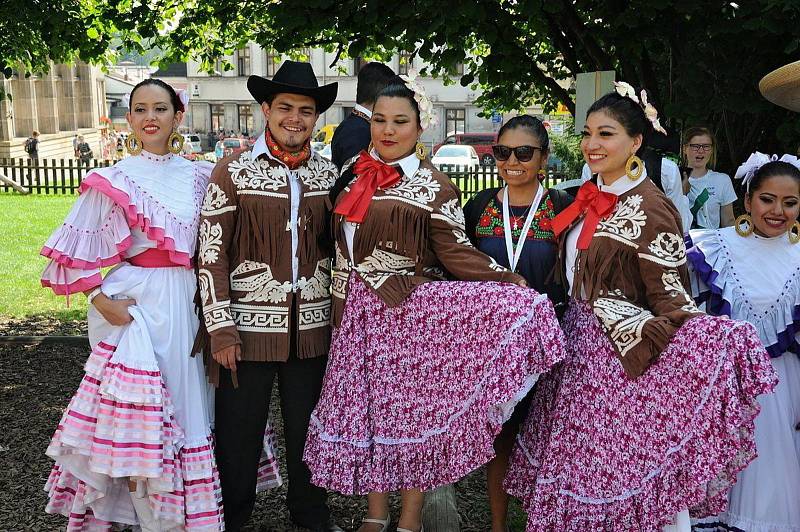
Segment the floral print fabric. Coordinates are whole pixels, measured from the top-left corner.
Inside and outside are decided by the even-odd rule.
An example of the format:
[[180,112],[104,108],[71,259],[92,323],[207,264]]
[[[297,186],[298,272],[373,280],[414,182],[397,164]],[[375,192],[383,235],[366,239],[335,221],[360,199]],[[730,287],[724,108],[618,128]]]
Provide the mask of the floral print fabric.
[[704,315],[691,319],[678,330],[659,358],[641,377],[631,380],[625,374],[599,322],[587,304],[573,301],[565,317],[565,334],[571,340],[567,345],[567,357],[558,370],[545,376],[536,389],[530,415],[521,432],[510,463],[506,486],[510,493],[522,499],[528,514],[528,530],[659,531],[687,507],[696,518],[722,511],[737,474],[755,457],[754,419],[759,410],[756,396],[772,391],[777,377],[752,325]]
[[402,305],[390,308],[355,274],[350,274],[349,292],[341,326],[335,330],[321,397],[311,419],[304,458],[310,468],[314,484],[348,494],[415,488],[426,490],[456,481],[494,457],[493,441],[516,404],[527,394],[540,373],[545,372],[563,358],[563,335],[549,299],[533,290],[494,282],[429,282],[415,289]]

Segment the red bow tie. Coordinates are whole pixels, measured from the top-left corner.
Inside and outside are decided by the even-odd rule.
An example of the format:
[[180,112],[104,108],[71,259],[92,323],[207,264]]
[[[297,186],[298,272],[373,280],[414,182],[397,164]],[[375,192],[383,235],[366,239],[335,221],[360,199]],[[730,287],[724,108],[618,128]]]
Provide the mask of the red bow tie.
[[580,217],[584,216],[584,223],[577,242],[577,249],[583,250],[588,248],[598,224],[603,219],[613,213],[618,199],[618,195],[601,191],[592,181],[587,181],[580,187],[573,203],[552,219],[552,229],[557,236],[569,227]]
[[356,181],[351,185],[350,189],[335,208],[334,212],[345,216],[347,221],[358,223],[363,223],[367,213],[373,194],[380,188],[387,188],[397,183],[401,176],[396,167],[388,165],[371,157],[366,151],[362,151],[353,168],[353,172],[357,177]]

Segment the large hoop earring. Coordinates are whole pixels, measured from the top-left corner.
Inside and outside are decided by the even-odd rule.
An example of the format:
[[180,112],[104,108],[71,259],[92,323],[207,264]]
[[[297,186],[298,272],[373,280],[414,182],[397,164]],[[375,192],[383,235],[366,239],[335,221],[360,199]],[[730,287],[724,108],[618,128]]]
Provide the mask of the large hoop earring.
[[800,221],[795,221],[793,225],[790,228],[788,232],[788,237],[791,244],[797,244],[800,240]]
[[[635,155],[631,155],[628,159],[626,163],[625,170],[627,176],[633,181],[638,180],[641,176],[644,170],[644,166],[643,162],[640,158]],[[633,171],[633,168],[634,164],[637,170]]]
[[173,131],[168,140],[169,150],[171,152],[174,154],[180,154],[183,148],[184,142],[184,137],[176,131]]
[[130,155],[136,156],[140,154],[143,149],[143,145],[140,139],[139,139],[134,132],[130,133],[125,142],[126,148]]
[[[754,225],[751,218],[750,214],[743,214],[736,218],[734,226],[737,233],[738,234],[743,237],[747,237],[751,235],[754,230]],[[743,224],[747,224],[745,228],[741,228]]]
[[370,141],[367,150],[368,155],[369,153],[370,155],[374,148],[374,145],[372,141]]
[[417,142],[415,150],[415,154],[418,159],[423,161],[426,157],[427,151],[425,147],[421,142]]

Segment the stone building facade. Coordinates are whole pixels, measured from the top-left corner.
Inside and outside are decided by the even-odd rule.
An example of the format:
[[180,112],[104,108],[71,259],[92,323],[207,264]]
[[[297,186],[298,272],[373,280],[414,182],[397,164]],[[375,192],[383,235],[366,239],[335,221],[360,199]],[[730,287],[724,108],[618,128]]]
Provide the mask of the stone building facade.
[[12,97],[0,100],[0,157],[28,157],[23,148],[25,141],[35,130],[40,132],[39,158],[73,158],[73,136],[82,135],[96,153],[100,153],[100,118],[106,115],[105,81],[102,72],[96,67],[80,62],[74,65],[54,64],[47,74],[26,76],[18,71],[9,80],[0,76],[0,85],[5,93]]

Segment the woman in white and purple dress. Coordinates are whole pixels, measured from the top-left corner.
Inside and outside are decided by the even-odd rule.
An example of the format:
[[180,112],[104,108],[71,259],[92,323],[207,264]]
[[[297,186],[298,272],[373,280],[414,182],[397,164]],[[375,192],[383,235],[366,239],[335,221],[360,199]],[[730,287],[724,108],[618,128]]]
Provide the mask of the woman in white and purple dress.
[[[549,298],[523,286],[525,281],[473,247],[466,233],[458,190],[446,176],[435,169],[416,146],[422,129],[430,123],[432,106],[412,78],[396,78],[376,99],[371,124],[373,148],[345,164],[342,176],[349,186],[335,196],[333,227],[337,257],[332,280],[334,333],[320,402],[312,415],[304,457],[315,484],[347,494],[368,494],[369,510],[359,532],[385,532],[389,527],[388,492],[400,490],[403,504],[397,531],[420,531],[423,491],[454,482],[494,457],[493,442],[518,402],[525,396],[540,375],[562,359],[562,334]],[[485,282],[440,282],[449,277]]]
[[753,422],[758,410],[757,396],[771,391],[777,379],[752,324],[701,314],[691,297],[680,216],[669,200],[647,176],[643,162],[635,156],[652,127],[647,119],[657,115],[642,94],[642,103],[629,85],[620,83],[617,91],[601,98],[588,110],[581,148],[595,178],[582,185],[573,204],[552,220],[555,232],[566,236],[561,241],[571,302],[564,319],[567,357],[557,370],[544,376],[537,386],[528,419],[518,437],[505,484],[511,494],[521,499],[528,514],[527,529],[609,532],[690,531],[690,515],[703,516],[721,511],[737,473],[755,457]]
[[[175,132],[186,104],[169,85],[151,78],[136,86],[131,93],[128,148],[134,155],[111,167],[92,170],[82,182],[79,197],[63,225],[53,233],[41,253],[51,259],[42,276],[42,284],[61,296],[85,292],[90,302],[88,317],[91,352],[85,366],[85,376],[63,415],[46,453],[56,461],[45,488],[50,493],[46,511],[68,516],[67,530],[109,530],[115,525],[139,525],[143,531],[186,530],[216,531],[224,529],[219,480],[214,459],[210,417],[213,409],[201,357],[193,357],[192,348],[199,323],[193,305],[197,284],[192,265],[200,212],[211,165],[191,163],[177,155],[182,140]],[[275,461],[270,456],[263,463],[263,488],[279,482]],[[100,268],[115,266],[102,278]]]
[[729,493],[727,512],[696,524],[696,530],[736,529],[752,532],[800,532],[800,356],[800,227],[800,160],[786,154],[778,162],[756,152],[737,172],[747,186],[745,205],[747,213],[738,219],[735,226],[717,230],[692,230],[687,255],[698,283],[698,302],[704,302],[708,313],[749,322],[755,326],[762,344],[766,347],[779,380],[775,393],[758,397],[761,411],[755,421],[755,439],[758,456],[737,476],[737,483]]

